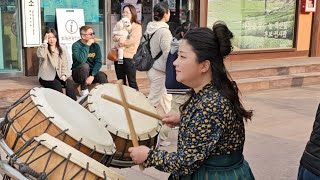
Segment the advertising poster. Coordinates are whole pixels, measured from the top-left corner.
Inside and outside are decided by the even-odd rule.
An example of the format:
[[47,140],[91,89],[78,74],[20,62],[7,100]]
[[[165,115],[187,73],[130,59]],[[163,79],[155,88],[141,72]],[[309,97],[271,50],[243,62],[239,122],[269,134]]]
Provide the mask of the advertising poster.
[[294,33],[295,11],[296,4],[294,0],[227,0],[229,1],[221,0],[208,0],[208,21],[207,26],[212,29],[213,23],[220,20],[225,22],[234,35],[233,44],[235,50],[262,49],[279,48],[292,48],[293,46]]

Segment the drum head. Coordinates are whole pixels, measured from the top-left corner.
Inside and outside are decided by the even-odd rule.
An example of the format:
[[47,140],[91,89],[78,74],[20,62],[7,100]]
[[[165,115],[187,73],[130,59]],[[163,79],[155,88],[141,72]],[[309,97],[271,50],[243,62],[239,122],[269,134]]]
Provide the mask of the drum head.
[[[108,95],[121,101],[121,98],[118,85],[109,83],[99,85],[92,89],[88,97],[88,108],[105,126],[110,132],[116,135],[125,139],[130,138],[130,132],[125,113],[124,108],[120,105],[114,103],[101,98],[101,95]],[[161,126],[158,120],[149,116],[143,114],[130,109],[130,112],[135,130],[139,140],[146,140],[151,138],[155,136],[159,133]],[[128,103],[144,109],[151,112],[157,113],[155,109],[149,102],[145,96],[140,92],[134,89],[127,86],[123,86],[126,98]]]
[[53,117],[49,120],[62,130],[68,129],[67,134],[76,140],[79,141],[86,146],[91,149],[95,149],[100,153],[114,154],[115,150],[115,146],[112,138],[109,132],[105,131],[103,125],[99,122],[95,116],[90,113],[84,108],[79,104],[70,98],[63,94],[57,91],[47,88],[35,88],[30,91],[31,97],[34,103],[40,105],[38,107],[41,112],[47,117]]

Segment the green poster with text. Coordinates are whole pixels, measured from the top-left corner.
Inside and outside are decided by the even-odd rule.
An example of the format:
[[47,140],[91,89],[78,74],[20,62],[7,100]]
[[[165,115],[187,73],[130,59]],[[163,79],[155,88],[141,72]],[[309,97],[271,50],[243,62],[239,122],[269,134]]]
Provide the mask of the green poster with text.
[[261,49],[282,48],[292,48],[293,46],[294,33],[295,15],[295,9],[296,5],[294,0],[227,0],[229,1],[221,0],[208,0],[208,21],[207,25],[210,29],[214,23],[219,20],[224,21],[232,32],[234,33],[233,45],[235,50]]

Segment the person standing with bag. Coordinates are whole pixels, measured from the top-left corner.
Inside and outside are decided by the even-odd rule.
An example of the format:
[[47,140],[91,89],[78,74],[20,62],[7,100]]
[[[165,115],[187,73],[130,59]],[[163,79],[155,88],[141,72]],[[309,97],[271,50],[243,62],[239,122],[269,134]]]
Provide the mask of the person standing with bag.
[[37,56],[39,59],[39,69],[38,76],[39,82],[42,86],[46,88],[50,88],[58,91],[62,93],[62,87],[66,87],[66,95],[74,100],[77,100],[73,80],[69,78],[70,76],[68,72],[68,63],[66,50],[61,47],[59,43],[58,38],[57,32],[54,28],[49,28],[46,32],[43,43],[37,50]]
[[191,88],[181,83],[176,80],[176,70],[174,64],[173,66],[174,61],[178,58],[178,49],[183,37],[188,31],[192,29],[197,28],[197,26],[194,22],[187,21],[177,28],[174,34],[175,37],[173,39],[171,43],[171,49],[169,54],[168,57],[166,65],[166,82],[165,84],[167,89],[167,93],[172,94],[171,108],[171,112],[179,112],[179,107],[183,104],[189,99],[190,95]]
[[128,82],[129,86],[137,90],[138,91],[139,89],[136,80],[136,69],[134,63],[132,59],[138,48],[142,34],[142,28],[140,23],[139,21],[138,23],[136,10],[134,6],[130,4],[128,4],[123,7],[123,17],[126,17],[131,20],[132,25],[132,29],[127,39],[123,40],[117,39],[117,37],[113,35],[113,41],[118,42],[120,47],[125,47],[123,55],[123,64],[118,64],[117,60],[114,62],[117,78],[119,80],[123,80],[123,84],[126,85],[126,79],[128,79]]
[[[153,34],[152,38],[150,40],[150,49],[152,57],[156,57],[162,50],[162,55],[155,61],[151,69],[147,72],[147,76],[149,80],[150,84],[150,89],[148,99],[152,105],[156,107],[157,112],[161,115],[165,114],[169,112],[171,108],[171,95],[167,94],[165,86],[166,64],[167,58],[170,51],[170,46],[172,38],[172,35],[169,29],[169,25],[167,23],[170,18],[170,12],[168,4],[165,2],[160,2],[154,6],[153,13],[154,11],[154,21],[148,23],[146,31],[146,35],[150,37]],[[170,128],[165,125],[161,128],[160,137],[163,141],[167,138]]]

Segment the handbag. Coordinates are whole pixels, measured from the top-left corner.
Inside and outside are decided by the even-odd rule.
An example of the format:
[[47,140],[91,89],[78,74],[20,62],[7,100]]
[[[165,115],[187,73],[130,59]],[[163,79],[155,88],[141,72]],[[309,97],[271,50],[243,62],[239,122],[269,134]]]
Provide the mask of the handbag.
[[111,60],[112,61],[118,61],[118,52],[117,48],[111,48],[107,55],[107,59]]

